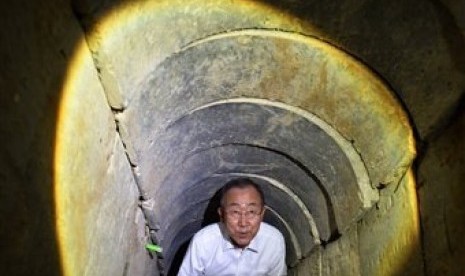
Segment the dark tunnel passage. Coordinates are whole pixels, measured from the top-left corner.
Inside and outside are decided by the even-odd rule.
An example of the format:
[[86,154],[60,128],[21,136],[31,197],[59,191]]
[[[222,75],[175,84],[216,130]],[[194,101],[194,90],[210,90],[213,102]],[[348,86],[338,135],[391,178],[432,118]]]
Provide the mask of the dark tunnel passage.
[[[465,58],[456,51],[463,42],[451,33],[458,28],[444,28],[444,24],[451,24],[440,4],[410,0],[401,3],[362,1],[337,4],[314,1],[208,1],[129,1],[47,0],[53,12],[31,7],[22,16],[32,18],[40,10],[42,23],[32,28],[38,37],[65,38],[68,32],[76,35],[57,50],[45,42],[42,51],[50,48],[67,60],[55,68],[45,62],[39,76],[56,74],[61,88],[53,91],[43,88],[43,98],[55,103],[56,113],[52,116],[29,116],[48,122],[46,138],[52,149],[35,166],[35,156],[28,157],[27,168],[11,170],[26,173],[20,177],[1,172],[0,177],[23,183],[30,176],[35,176],[33,191],[46,194],[38,197],[49,206],[36,210],[42,214],[31,221],[45,219],[46,227],[36,222],[18,232],[12,241],[30,242],[35,237],[46,237],[35,251],[22,254],[22,249],[11,250],[15,257],[4,266],[21,275],[28,271],[17,269],[29,259],[32,274],[67,275],[175,275],[191,238],[199,229],[218,220],[218,191],[231,178],[248,177],[262,187],[266,199],[264,220],[279,229],[286,241],[286,261],[289,275],[436,275],[454,270],[435,260],[434,248],[445,249],[436,237],[445,231],[452,236],[461,234],[461,212],[451,191],[449,207],[437,196],[442,189],[437,185],[433,191],[426,183],[451,183],[459,195],[462,142],[439,137],[453,137],[463,135],[461,114],[465,80],[462,68]],[[431,202],[448,208],[452,223],[443,226]],[[20,225],[34,216],[33,202],[19,212]],[[449,244],[449,253],[437,253],[453,260],[461,259],[461,251]],[[445,157],[440,154],[444,144],[452,145]],[[12,109],[23,100],[15,94]],[[447,91],[449,96],[435,96],[434,91]],[[158,245],[161,252],[150,251],[148,245]],[[427,204],[420,211],[421,197]],[[32,151],[43,155],[43,149]],[[50,184],[42,189],[41,182]]]
[[[350,163],[335,143],[319,128],[300,118],[296,118],[280,110],[247,104],[228,104],[224,106],[214,106],[207,111],[203,110],[193,113],[191,118],[183,117],[182,122],[178,120],[162,134],[170,138],[153,141],[159,149],[147,154],[159,157],[154,167],[167,166],[168,175],[158,183],[150,182],[161,188],[153,193],[158,199],[154,209],[156,216],[160,218],[161,232],[169,232],[160,238],[163,248],[171,248],[174,240],[171,232],[178,233],[178,224],[187,224],[191,226],[190,236],[200,228],[195,226],[195,220],[202,221],[205,207],[215,191],[232,176],[248,176],[261,182],[267,199],[267,204],[284,218],[294,217],[294,220],[287,220],[291,229],[279,228],[284,233],[299,230],[286,236],[297,236],[297,242],[301,248],[298,253],[290,251],[288,262],[293,263],[309,253],[314,245],[329,240],[338,230],[338,226],[343,228],[349,224],[346,219],[357,216],[361,203],[357,205],[359,189],[353,171],[346,169],[351,167]],[[276,121],[287,116],[289,121],[288,126],[276,126],[266,122]],[[168,251],[165,259],[168,266],[171,262],[171,255]],[[339,188],[337,183],[346,183],[347,187]],[[325,160],[324,164],[319,164],[314,160]],[[327,179],[323,185],[320,178]],[[267,142],[264,137],[271,137]],[[337,202],[333,208],[333,200]],[[340,206],[347,206],[343,210]],[[177,155],[181,161],[176,160]]]

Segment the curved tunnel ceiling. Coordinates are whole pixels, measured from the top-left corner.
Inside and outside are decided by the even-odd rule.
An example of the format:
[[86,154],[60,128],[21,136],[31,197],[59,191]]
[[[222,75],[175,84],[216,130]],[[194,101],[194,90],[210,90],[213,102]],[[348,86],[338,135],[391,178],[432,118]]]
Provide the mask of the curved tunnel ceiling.
[[[357,195],[359,189],[350,164],[338,147],[323,131],[306,120],[279,110],[261,105],[235,104],[223,104],[196,112],[171,126],[153,143],[151,155],[160,157],[153,163],[154,168],[162,168],[170,173],[155,186],[161,187],[155,191],[157,216],[166,229],[173,229],[171,221],[165,219],[165,214],[183,206],[184,202],[194,205],[205,200],[202,195],[206,193],[210,198],[230,174],[245,174],[265,181],[268,185],[264,187],[268,205],[279,211],[282,216],[288,218],[292,217],[301,218],[289,221],[293,229],[299,229],[301,244],[306,245],[305,253],[309,252],[314,242],[319,243],[319,237],[327,241],[337,230],[337,225],[348,225],[347,218],[357,217],[356,213],[362,204],[355,204],[359,199]],[[187,216],[176,214],[174,223],[184,223],[195,217],[202,220],[203,213],[194,217],[190,212]],[[214,179],[214,187],[205,187],[198,179],[207,179],[216,175],[222,175],[224,179]],[[178,193],[186,193],[185,189],[194,185],[185,200],[171,199]],[[310,213],[315,214],[320,229],[312,231],[311,225],[315,224]],[[287,125],[275,125],[276,120],[288,120]],[[305,222],[309,224],[304,227],[295,222]],[[302,178],[296,179],[292,174],[300,174]],[[299,204],[303,197],[307,205]],[[299,209],[308,216],[298,213]],[[339,183],[346,183],[343,189]],[[310,233],[317,241],[311,240]],[[286,184],[272,185],[276,182]],[[270,184],[274,189],[267,189]],[[333,207],[332,201],[338,203]],[[285,206],[280,202],[288,202]]]
[[310,253],[315,245],[331,241],[344,231],[379,199],[376,187],[379,167],[370,167],[371,149],[388,148],[400,141],[365,141],[364,131],[386,133],[393,126],[408,138],[409,130],[399,126],[384,114],[402,114],[389,91],[367,69],[339,50],[317,39],[283,32],[263,30],[243,30],[209,37],[191,44],[158,65],[138,88],[139,92],[124,111],[116,116],[131,160],[138,168],[139,183],[145,195],[155,199],[154,212],[161,226],[157,236],[165,250],[165,264],[169,267],[179,246],[197,231],[204,222],[210,198],[229,179],[239,175],[251,177],[264,187],[269,210],[266,218],[284,233],[288,241],[288,264],[293,264]]
[[[153,210],[160,225],[157,236],[164,250],[164,263],[169,267],[181,245],[189,239],[206,221],[212,212],[211,199],[225,181],[233,177],[247,176],[257,181],[265,191],[267,210],[265,219],[279,228],[286,237],[288,265],[294,265],[309,254],[315,246],[330,242],[343,233],[355,222],[379,199],[377,187],[398,181],[407,169],[413,157],[413,140],[407,117],[391,92],[377,76],[351,56],[323,41],[299,34],[272,30],[244,29],[206,36],[169,55],[160,63],[154,62],[152,69],[139,84],[133,82],[132,95],[126,107],[115,112],[115,117],[142,196],[154,200]],[[73,125],[72,118],[63,118],[61,125]],[[70,96],[64,100],[70,102],[74,99]],[[373,132],[380,138],[373,140]],[[56,155],[65,154],[59,150]]]

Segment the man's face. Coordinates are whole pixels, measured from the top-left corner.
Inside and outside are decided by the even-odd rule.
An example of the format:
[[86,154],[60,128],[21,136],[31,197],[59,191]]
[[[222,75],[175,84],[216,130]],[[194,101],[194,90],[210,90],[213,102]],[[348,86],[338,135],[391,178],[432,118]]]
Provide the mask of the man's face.
[[263,220],[264,210],[259,194],[254,187],[250,186],[242,188],[231,188],[224,196],[223,206],[218,209],[219,214],[221,219],[224,224],[228,234],[232,241],[237,247],[242,248],[246,247],[255,236],[259,229],[261,221]]

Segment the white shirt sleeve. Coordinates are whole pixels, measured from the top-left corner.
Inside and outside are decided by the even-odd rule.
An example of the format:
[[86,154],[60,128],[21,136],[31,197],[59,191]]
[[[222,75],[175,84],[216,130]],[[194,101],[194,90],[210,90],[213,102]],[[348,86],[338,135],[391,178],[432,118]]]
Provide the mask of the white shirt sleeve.
[[199,245],[195,235],[191,242],[185,255],[181,266],[178,273],[178,276],[198,276],[205,275],[205,266],[203,263],[201,256],[202,256],[202,252],[199,251],[203,249]]
[[285,242],[282,236],[281,237],[281,241],[279,244],[279,249],[275,252],[277,252],[275,265],[272,269],[270,275],[285,276],[287,275],[287,268],[285,260],[286,253]]

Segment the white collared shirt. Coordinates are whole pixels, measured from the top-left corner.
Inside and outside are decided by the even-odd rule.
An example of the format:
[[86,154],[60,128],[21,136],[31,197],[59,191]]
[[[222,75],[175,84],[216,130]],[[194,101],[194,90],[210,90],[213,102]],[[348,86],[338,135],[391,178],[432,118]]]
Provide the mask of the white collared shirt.
[[274,276],[278,276],[287,275],[287,270],[285,262],[285,243],[282,234],[274,227],[266,223],[262,222],[258,232],[247,247],[243,249],[239,248],[235,248],[227,236],[226,236],[221,223],[216,223],[205,227],[195,234],[189,246],[179,271],[178,276],[195,276],[199,275],[216,276],[257,276],[261,275]]

